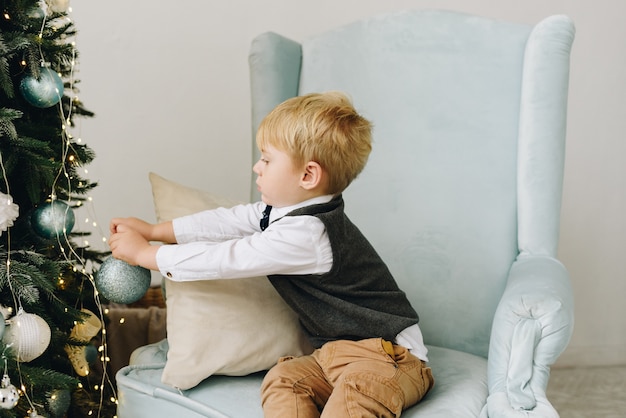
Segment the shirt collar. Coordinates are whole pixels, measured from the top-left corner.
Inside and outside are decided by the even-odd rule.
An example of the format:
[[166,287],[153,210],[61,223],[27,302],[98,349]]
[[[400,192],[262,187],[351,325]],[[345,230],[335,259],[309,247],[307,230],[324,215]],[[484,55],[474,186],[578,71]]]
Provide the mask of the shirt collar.
[[277,208],[273,207],[270,213],[270,223],[279,218],[296,209],[312,205],[319,204],[328,203],[333,199],[334,195],[324,195],[320,196],[300,202],[294,205]]

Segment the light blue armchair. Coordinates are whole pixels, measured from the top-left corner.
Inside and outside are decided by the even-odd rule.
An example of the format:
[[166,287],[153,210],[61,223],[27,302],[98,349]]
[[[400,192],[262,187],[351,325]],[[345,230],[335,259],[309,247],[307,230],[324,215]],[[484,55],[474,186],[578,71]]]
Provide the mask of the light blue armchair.
[[[439,418],[466,417],[558,417],[545,395],[551,366],[566,347],[573,329],[573,298],[568,273],[556,258],[563,169],[570,48],[574,37],[573,23],[565,16],[551,16],[533,27],[445,11],[410,11],[381,16],[351,24],[298,43],[270,32],[254,39],[250,54],[253,130],[276,104],[290,97],[314,91],[342,90],[352,97],[356,108],[374,123],[374,148],[366,169],[344,195],[348,215],[371,240],[418,311],[436,383],[424,401],[404,412],[402,417]],[[240,377],[212,376],[190,391],[180,392],[160,384],[160,372],[165,354],[163,349],[153,360],[123,368],[117,375],[120,396],[119,417],[262,417],[259,390],[262,374]]]

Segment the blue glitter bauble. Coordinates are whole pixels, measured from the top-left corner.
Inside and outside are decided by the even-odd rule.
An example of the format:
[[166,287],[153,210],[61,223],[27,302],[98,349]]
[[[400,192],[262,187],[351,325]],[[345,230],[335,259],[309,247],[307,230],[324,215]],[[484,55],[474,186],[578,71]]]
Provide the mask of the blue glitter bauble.
[[23,78],[20,83],[20,91],[27,102],[33,106],[40,108],[48,108],[58,103],[61,99],[64,93],[63,81],[56,72],[46,67],[40,68],[40,78],[39,80],[32,76],[28,75]]
[[69,234],[74,226],[75,222],[75,216],[71,207],[64,202],[55,200],[41,205],[31,214],[31,224],[34,231],[40,236],[44,238],[53,238],[64,234]]
[[103,262],[95,276],[95,282],[97,290],[108,300],[115,303],[124,304],[132,303],[140,299],[147,291],[150,286],[151,280],[151,274],[149,270],[139,266],[134,266],[110,256]]

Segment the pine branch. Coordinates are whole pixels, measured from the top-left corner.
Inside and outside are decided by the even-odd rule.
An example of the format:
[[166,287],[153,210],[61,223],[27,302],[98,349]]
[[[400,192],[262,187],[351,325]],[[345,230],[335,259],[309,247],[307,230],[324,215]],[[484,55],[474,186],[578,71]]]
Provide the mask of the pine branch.
[[0,108],[0,137],[5,136],[12,140],[16,140],[18,135],[13,121],[22,117],[23,113],[17,110],[5,108]]

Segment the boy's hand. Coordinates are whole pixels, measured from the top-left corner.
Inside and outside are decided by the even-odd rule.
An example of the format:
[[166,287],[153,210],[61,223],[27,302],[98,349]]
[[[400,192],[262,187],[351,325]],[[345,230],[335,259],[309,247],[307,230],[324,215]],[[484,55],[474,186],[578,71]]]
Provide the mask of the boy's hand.
[[[123,223],[117,223],[114,228],[116,232],[112,234],[109,240],[109,245],[112,251],[112,256],[133,265],[138,265],[153,270],[157,270],[156,259],[156,252],[159,247],[151,245],[146,237],[136,230],[131,228]],[[114,223],[112,220],[111,226],[113,230]]]
[[130,217],[128,218],[115,218],[111,220],[110,225],[110,233],[114,234],[118,232],[118,227],[123,226],[133,230],[140,234],[145,240],[149,241],[153,240],[153,233],[154,225],[137,218]]
[[125,227],[133,230],[140,234],[146,241],[159,241],[165,243],[176,243],[176,238],[173,229],[172,221],[168,221],[157,224],[152,224],[137,218],[131,217],[127,218],[115,218],[110,221],[110,232],[112,235],[118,232],[120,227]]

